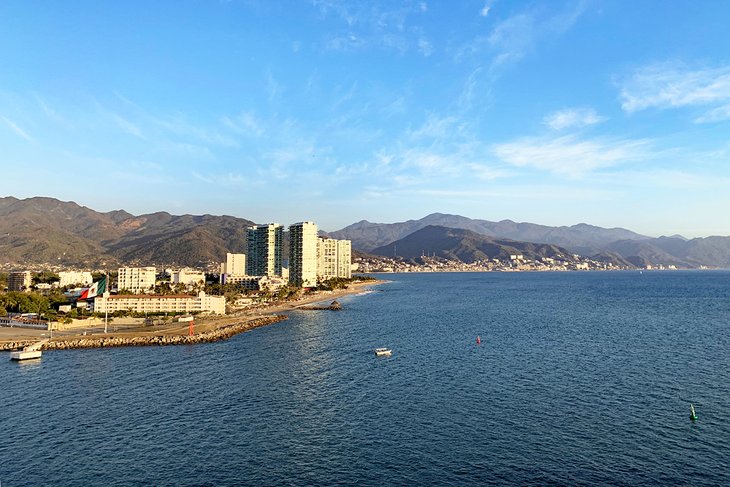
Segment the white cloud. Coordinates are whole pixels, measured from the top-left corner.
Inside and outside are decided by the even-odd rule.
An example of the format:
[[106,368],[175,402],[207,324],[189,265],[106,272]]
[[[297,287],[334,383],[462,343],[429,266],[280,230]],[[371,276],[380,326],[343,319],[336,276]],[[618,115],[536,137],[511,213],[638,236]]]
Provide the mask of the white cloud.
[[605,118],[597,114],[593,108],[578,107],[576,108],[568,108],[552,113],[544,118],[543,123],[554,130],[561,130],[569,128],[578,128],[596,124],[605,120]]
[[[663,63],[649,65],[637,70],[627,79],[622,82],[620,96],[623,110],[630,113],[650,108],[666,109],[671,108],[725,104],[730,100],[730,65],[717,68],[690,69],[683,65]],[[721,116],[728,111],[719,107],[699,117],[698,121],[705,122],[728,118]]]
[[429,41],[425,41],[422,30],[410,20],[415,17],[417,22],[428,10],[428,5],[424,2],[387,2],[381,5],[377,5],[370,2],[355,2],[324,0],[314,0],[313,4],[323,17],[330,17],[343,23],[338,31],[325,33],[324,44],[325,49],[349,52],[373,48],[391,50],[404,54],[413,49],[426,56],[430,55],[432,47]]
[[407,132],[408,136],[413,139],[418,139],[439,140],[446,139],[462,132],[462,127],[457,118],[452,116],[440,117],[431,114],[419,128]]
[[730,104],[726,104],[719,107],[713,109],[696,118],[694,123],[706,123],[717,122],[726,120],[730,119]]
[[263,125],[251,111],[247,112],[243,112],[235,118],[231,118],[227,116],[222,117],[221,122],[222,120],[223,125],[238,134],[259,137],[265,134],[265,129]]
[[17,135],[29,142],[35,142],[34,138],[31,136],[14,122],[10,120],[3,116],[0,116],[0,119],[4,121],[7,126]]
[[426,57],[427,57],[431,55],[433,51],[433,47],[431,43],[426,39],[421,37],[418,41],[418,46],[420,53]]
[[[488,35],[478,35],[458,49],[455,54],[455,61],[458,62],[469,57],[482,58],[485,54],[491,58],[488,63],[490,71],[505,65],[519,61],[535,49],[541,41],[561,35],[573,26],[585,9],[583,2],[579,2],[570,8],[556,12],[534,7],[528,8],[502,20],[496,24]],[[488,15],[493,2],[487,1],[480,12],[482,16]]]
[[571,177],[576,177],[598,169],[616,166],[629,162],[644,159],[646,155],[645,150],[649,142],[645,140],[619,139],[603,139],[581,140],[574,136],[570,135],[556,138],[534,137],[525,137],[512,142],[497,144],[492,147],[492,152],[496,157],[505,162],[518,167],[529,167]]

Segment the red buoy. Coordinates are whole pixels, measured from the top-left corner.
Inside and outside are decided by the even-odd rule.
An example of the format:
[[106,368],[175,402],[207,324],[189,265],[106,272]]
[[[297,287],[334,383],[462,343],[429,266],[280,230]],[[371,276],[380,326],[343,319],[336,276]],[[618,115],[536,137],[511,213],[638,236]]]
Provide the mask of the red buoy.
[[480,336],[477,336],[477,343],[478,345],[482,343],[481,342]]

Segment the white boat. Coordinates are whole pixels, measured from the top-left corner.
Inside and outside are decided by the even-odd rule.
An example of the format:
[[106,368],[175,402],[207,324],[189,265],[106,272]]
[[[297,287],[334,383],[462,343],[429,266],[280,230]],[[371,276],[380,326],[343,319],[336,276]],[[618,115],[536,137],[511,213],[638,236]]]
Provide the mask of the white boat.
[[40,358],[42,354],[40,348],[49,341],[49,339],[45,339],[28,346],[19,351],[10,351],[10,359],[19,361],[24,360]]
[[389,356],[392,354],[392,350],[387,348],[376,348],[375,351],[375,355],[378,356]]

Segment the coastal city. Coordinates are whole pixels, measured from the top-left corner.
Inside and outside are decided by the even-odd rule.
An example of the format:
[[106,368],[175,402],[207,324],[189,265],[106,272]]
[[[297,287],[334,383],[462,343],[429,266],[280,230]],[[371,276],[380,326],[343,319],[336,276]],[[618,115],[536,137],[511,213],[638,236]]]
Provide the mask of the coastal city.
[[[246,253],[229,253],[213,272],[193,268],[119,267],[116,272],[67,270],[34,272],[30,270],[13,270],[7,274],[7,293],[0,295],[0,325],[68,329],[77,326],[89,327],[88,317],[113,316],[207,314],[224,315],[228,312],[318,289],[326,290],[337,283],[350,281],[352,277],[351,241],[319,237],[317,225],[310,221],[294,223],[288,227],[288,253],[284,255],[284,226],[274,223],[246,228]],[[37,299],[19,297],[18,293],[33,294]],[[45,316],[55,318],[56,323],[42,319],[44,315],[39,310],[45,311]]]
[[[119,323],[121,317],[137,318],[143,315],[149,324],[151,316],[226,315],[258,306],[309,296],[353,283],[353,272],[363,275],[383,273],[485,272],[564,271],[610,271],[627,269],[610,261],[602,261],[567,253],[551,257],[510,254],[504,257],[467,262],[424,254],[417,258],[387,257],[358,252],[354,257],[351,240],[323,237],[314,222],[304,221],[286,227],[277,223],[250,226],[246,230],[245,252],[226,253],[225,261],[198,268],[160,265],[123,266],[116,269],[77,270],[50,264],[36,266],[32,269],[19,269],[11,263],[3,264],[10,268],[0,283],[6,294],[0,293],[0,325],[62,330],[88,328],[103,317],[106,324],[110,315]],[[645,270],[676,270],[675,265],[646,265]]]
[[0,0],[0,411],[0,487],[257,486],[457,487],[486,486],[730,486],[730,161],[730,2],[639,0],[156,0],[94,1]]

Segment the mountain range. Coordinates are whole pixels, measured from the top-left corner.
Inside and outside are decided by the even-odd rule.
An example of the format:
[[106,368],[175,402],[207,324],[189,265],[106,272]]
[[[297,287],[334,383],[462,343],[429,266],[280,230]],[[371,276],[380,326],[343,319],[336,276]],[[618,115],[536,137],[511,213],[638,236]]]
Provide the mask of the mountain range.
[[200,266],[223,261],[227,252],[243,252],[245,247],[245,229],[254,222],[232,216],[194,215],[177,216],[164,212],[135,216],[123,210],[101,213],[72,202],[64,202],[50,198],[38,197],[21,200],[13,197],[0,198],[0,264],[47,263],[72,266],[113,266],[121,263],[152,265],[159,264]]
[[[163,265],[203,266],[223,261],[227,252],[245,252],[245,230],[255,222],[234,216],[196,215],[173,215],[163,212],[135,216],[123,210],[101,213],[77,204],[44,197],[21,199],[4,197],[0,199],[0,266],[49,263],[68,266]],[[621,228],[605,228],[584,224],[556,227],[505,220],[494,222],[438,213],[434,213],[419,220],[384,224],[361,221],[329,234],[330,238],[351,239],[355,256],[362,252],[390,256],[394,254],[408,258],[420,256],[424,252],[464,261],[513,253],[548,256],[556,252],[576,254],[621,265],[642,267],[661,264],[688,268],[707,267],[730,267],[730,237],[717,236],[689,239],[679,236],[652,238]]]
[[540,244],[488,237],[470,230],[449,228],[440,226],[429,225],[393,243],[373,249],[372,253],[376,255],[389,256],[397,255],[407,259],[415,259],[424,255],[439,257],[451,260],[456,260],[466,263],[472,263],[489,259],[510,260],[510,255],[520,254],[531,260],[546,257],[567,260],[575,260],[570,252],[558,246],[550,244]]
[[[673,265],[686,268],[696,268],[700,266],[730,268],[730,237],[717,236],[689,239],[677,235],[652,238],[621,228],[604,228],[582,223],[571,226],[554,227],[529,223],[519,223],[509,220],[496,222],[472,219],[457,215],[434,213],[419,220],[385,224],[361,221],[329,234],[333,238],[348,239],[352,241],[353,247],[368,252],[379,253],[383,247],[394,243],[399,256],[409,244],[400,240],[430,225],[469,230],[488,237],[516,241],[556,245],[576,254],[620,265],[643,267],[650,265]],[[431,242],[426,239],[420,245],[421,250],[429,248],[437,252],[436,242]]]

